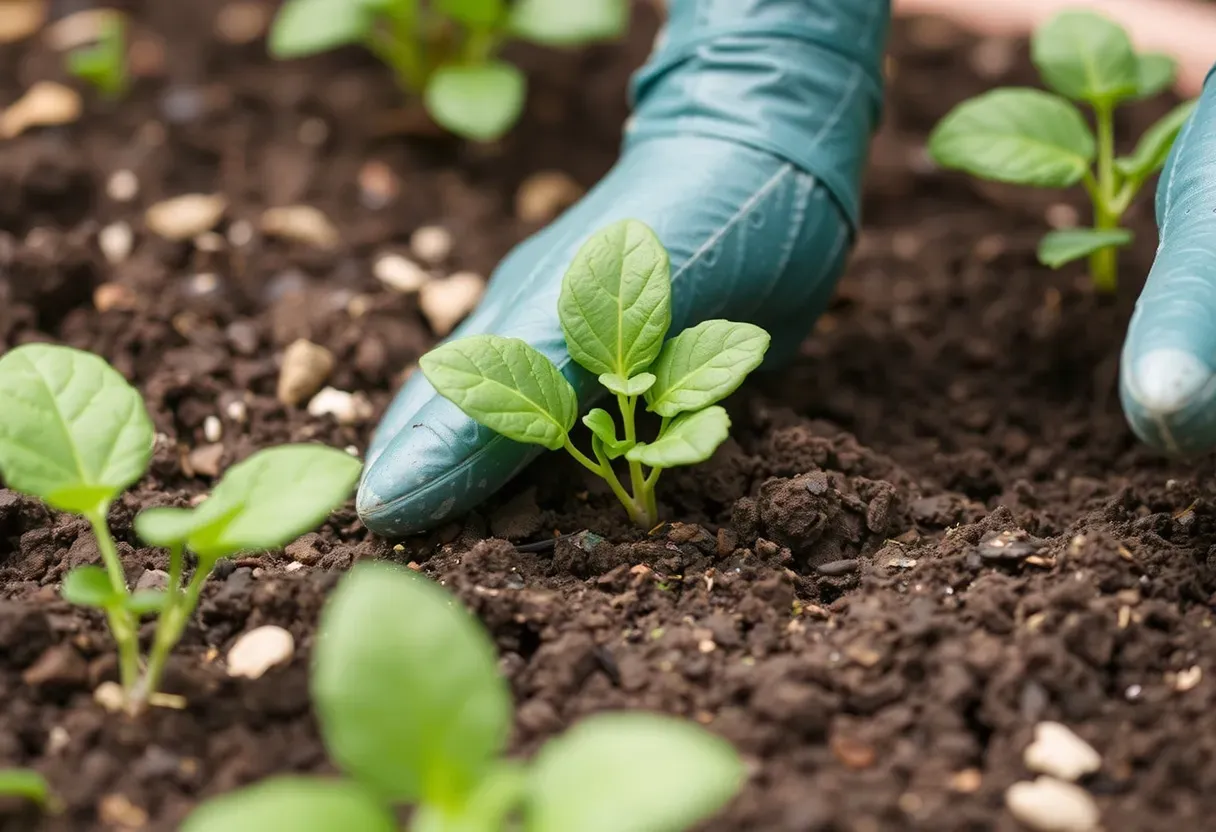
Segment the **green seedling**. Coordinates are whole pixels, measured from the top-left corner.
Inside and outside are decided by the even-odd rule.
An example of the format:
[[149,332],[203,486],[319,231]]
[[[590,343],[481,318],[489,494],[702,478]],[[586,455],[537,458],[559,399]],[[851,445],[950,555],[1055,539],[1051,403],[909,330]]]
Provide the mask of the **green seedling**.
[[121,13],[112,11],[103,17],[96,41],[73,49],[67,55],[67,68],[71,74],[87,82],[108,99],[117,99],[126,93],[129,81],[126,53],[126,23]]
[[571,46],[619,37],[628,26],[629,0],[310,0],[285,0],[269,36],[271,55],[283,59],[312,54],[347,45],[364,45],[391,68],[402,90],[421,97],[434,122],[455,134],[478,141],[493,141],[512,128],[522,111],[526,92],[525,76],[518,68],[496,57],[504,44],[513,38],[553,46]]
[[[651,228],[635,220],[623,220],[595,233],[579,250],[565,276],[557,306],[569,355],[615,398],[621,421],[620,431],[611,413],[596,407],[581,419],[592,433],[590,458],[576,447],[570,438],[579,410],[575,389],[551,360],[521,339],[482,334],[449,342],[421,357],[420,368],[436,390],[477,422],[514,441],[568,451],[581,465],[604,479],[637,525],[648,530],[657,522],[656,484],[663,470],[705,462],[728,436],[731,419],[717,403],[733,392],[762,361],[771,337],[757,325],[709,319],[664,342],[672,321],[669,255]],[[655,440],[640,441],[635,420],[641,399],[662,420]],[[613,461],[623,457],[627,464],[630,486],[627,490],[614,470]]]
[[0,797],[10,797],[27,801],[47,811],[56,811],[60,808],[45,778],[37,772],[26,769],[0,769]]
[[324,832],[341,829],[387,832],[398,829],[394,809],[401,805],[413,806],[408,829],[420,832],[679,832],[710,816],[729,801],[742,784],[744,770],[732,746],[698,726],[671,718],[637,712],[596,715],[547,743],[531,762],[509,761],[502,756],[511,728],[513,712],[508,686],[498,672],[495,645],[473,617],[437,584],[408,570],[384,564],[360,564],[340,583],[322,613],[311,673],[311,694],[325,746],[348,779],[276,778],[205,803],[186,820],[181,832],[259,832],[271,828]]
[[[1084,11],[1065,11],[1048,20],[1032,35],[1032,60],[1051,92],[1030,88],[1003,88],[990,91],[957,106],[939,123],[929,138],[929,153],[938,164],[988,180],[1046,188],[1063,188],[1082,183],[1093,204],[1093,227],[1051,231],[1040,242],[1037,258],[1052,269],[1087,256],[1093,285],[1101,291],[1113,291],[1117,284],[1117,249],[1132,242],[1132,231],[1119,226],[1122,216],[1147,180],[1163,167],[1174,140],[1195,106],[1192,100],[1176,107],[1146,131],[1128,156],[1115,155],[1114,114],[1118,105],[1154,96],[1170,87],[1176,75],[1176,61],[1164,54],[1136,52],[1125,30],[1100,14]],[[1083,114],[1072,102],[1086,104],[1092,112],[1095,129],[1091,130]]]
[[[154,429],[139,394],[119,373],[96,355],[60,346],[36,344],[19,347],[0,357],[0,400],[6,404],[0,427],[0,474],[10,489],[40,498],[52,508],[85,517],[94,531],[104,566],[78,566],[63,578],[61,591],[66,601],[104,611],[118,651],[120,679],[130,711],[168,700],[156,692],[164,666],[198,602],[205,581],[220,557],[279,548],[317,525],[351,494],[362,465],[343,451],[316,445],[289,445],[261,451],[231,468],[204,501],[194,508],[150,508],[135,517],[136,533],[148,544],[169,550],[167,589],[130,592],[107,517],[114,500],[145,473],[153,452]],[[157,615],[157,625],[146,663],[141,660],[137,631],[141,616]],[[198,558],[192,577],[186,581],[186,551]]]

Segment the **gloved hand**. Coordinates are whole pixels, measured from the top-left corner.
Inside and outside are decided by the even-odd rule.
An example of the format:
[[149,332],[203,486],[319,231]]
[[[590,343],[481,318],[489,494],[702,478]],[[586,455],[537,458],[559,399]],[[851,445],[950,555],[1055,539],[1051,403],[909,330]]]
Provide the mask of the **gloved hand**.
[[1216,447],[1216,69],[1209,75],[1197,109],[1178,136],[1158,183],[1156,209],[1160,240],[1156,258],[1132,318],[1123,351],[1121,367],[1121,397],[1130,425],[1145,442],[1173,454],[1195,453]]
[[[632,81],[633,112],[620,161],[588,195],[555,223],[518,246],[499,266],[478,309],[450,337],[457,338],[487,332],[523,338],[555,362],[574,386],[585,410],[598,393],[596,381],[569,359],[557,317],[557,299],[565,269],[589,234],[619,219],[632,218],[651,225],[670,252],[673,284],[672,335],[707,318],[722,317],[759,324],[772,333],[771,361],[792,355],[829,299],[857,226],[860,180],[869,139],[878,121],[882,89],[881,63],[889,20],[889,0],[668,0],[668,19],[653,55]],[[468,510],[499,489],[539,453],[538,447],[514,443],[474,423],[416,373],[395,399],[372,440],[356,503],[366,527],[388,537],[423,531]]]

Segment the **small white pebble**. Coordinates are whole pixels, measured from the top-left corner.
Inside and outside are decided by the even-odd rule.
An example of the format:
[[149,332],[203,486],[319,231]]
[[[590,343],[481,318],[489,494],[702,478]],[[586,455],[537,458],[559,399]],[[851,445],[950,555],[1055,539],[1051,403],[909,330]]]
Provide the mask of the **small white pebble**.
[[134,234],[130,226],[125,222],[119,221],[103,227],[98,233],[98,245],[107,261],[112,265],[116,265],[126,260],[133,248],[134,242]]
[[240,424],[246,422],[248,411],[246,403],[240,400],[234,400],[227,405],[225,409],[225,414],[228,419],[235,423]]
[[401,293],[416,292],[431,279],[431,274],[416,263],[401,255],[389,253],[378,257],[373,266],[373,274],[384,286]]
[[101,683],[94,691],[93,696],[95,702],[108,712],[113,713],[121,712],[125,708],[126,702],[126,694],[118,683],[111,681]]
[[125,203],[132,201],[138,195],[140,187],[139,179],[134,172],[128,169],[121,169],[112,173],[107,182],[106,190],[109,197],[116,202]]
[[444,261],[449,255],[453,246],[452,234],[446,229],[440,226],[423,226],[414,231],[410,239],[411,252],[422,261],[434,265]]
[[235,248],[240,248],[246,246],[253,240],[254,230],[252,223],[247,220],[239,219],[232,222],[229,227],[227,233],[227,238],[230,245]]
[[1023,761],[1029,770],[1072,782],[1085,775],[1098,771],[1101,767],[1102,759],[1096,750],[1063,724],[1051,721],[1044,721],[1035,725],[1033,741],[1024,750]]
[[359,449],[353,445],[349,445],[344,448],[344,451],[353,457],[359,457]]
[[480,275],[470,272],[459,272],[441,280],[429,281],[420,289],[419,302],[420,307],[435,334],[441,337],[448,335],[462,319],[472,311],[480,300],[485,290],[485,281]]
[[559,213],[579,199],[583,193],[582,187],[571,176],[561,171],[551,170],[534,173],[522,182],[515,196],[515,213],[520,220],[532,224],[545,223],[555,218]]
[[1179,672],[1176,676],[1174,686],[1175,691],[1180,692],[1186,692],[1191,690],[1197,686],[1202,679],[1203,674],[1202,669],[1199,665],[1195,665],[1187,669]]
[[207,231],[195,237],[193,242],[196,249],[203,252],[210,253],[218,253],[223,251],[225,247],[225,237],[213,231]]
[[1006,790],[1005,797],[1006,806],[1014,818],[1037,832],[1090,832],[1098,828],[1100,817],[1099,809],[1089,793],[1076,785],[1041,775],[1033,782],[1026,781],[1015,783]]
[[371,405],[364,396],[327,386],[320,390],[310,401],[307,407],[308,413],[315,417],[333,416],[339,424],[352,425],[370,418],[372,411]]
[[291,659],[294,653],[294,640],[290,632],[281,627],[270,625],[265,625],[242,634],[229,650],[226,659],[227,671],[230,676],[254,679],[260,678],[270,669]]
[[296,406],[313,396],[321,387],[332,371],[335,363],[334,355],[326,348],[304,339],[298,339],[286,348],[277,387],[277,399],[288,406]]
[[260,221],[260,228],[263,233],[270,236],[276,236],[300,242],[321,249],[332,249],[337,247],[340,241],[340,235],[336,227],[322,211],[310,205],[294,205],[270,208],[263,212]]
[[70,743],[70,735],[64,727],[57,725],[52,727],[48,733],[48,738],[46,748],[46,753],[50,755],[55,755],[67,748]]
[[80,117],[83,106],[80,94],[73,89],[51,81],[38,81],[24,95],[0,113],[0,137],[13,138],[32,128],[67,124],[75,121]]
[[298,561],[294,561],[284,566],[284,571],[289,573],[298,571],[304,568],[304,564]]
[[145,211],[145,223],[149,229],[160,236],[177,241],[189,240],[213,228],[219,221],[227,209],[227,201],[224,196],[217,194],[212,195],[195,193],[183,195],[156,203]]
[[221,421],[216,415],[209,415],[204,419],[203,426],[203,433],[206,440],[211,443],[216,443],[221,440],[223,433],[223,426]]

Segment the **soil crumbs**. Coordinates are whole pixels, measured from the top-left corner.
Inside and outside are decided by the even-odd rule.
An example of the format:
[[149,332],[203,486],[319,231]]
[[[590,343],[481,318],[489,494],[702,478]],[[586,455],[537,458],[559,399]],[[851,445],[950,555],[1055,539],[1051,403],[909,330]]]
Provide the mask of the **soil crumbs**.
[[[1024,42],[973,39],[930,19],[895,26],[887,123],[876,140],[865,205],[867,225],[837,299],[791,370],[754,383],[730,403],[738,432],[707,466],[673,474],[663,494],[669,524],[646,538],[624,526],[610,495],[557,456],[543,460],[478,515],[395,547],[367,535],[349,507],[284,552],[227,564],[215,576],[165,684],[190,704],[133,722],[103,714],[90,692],[116,669],[104,622],[57,599],[64,571],[99,556],[85,525],[0,489],[0,766],[31,766],[48,776],[66,811],[51,819],[0,806],[2,830],[172,830],[199,800],[280,772],[330,772],[307,695],[307,660],[323,598],[353,561],[379,557],[411,562],[458,593],[493,633],[518,704],[513,750],[524,755],[583,715],[607,708],[651,708],[695,720],[733,741],[750,764],[747,788],[706,830],[997,830],[1019,828],[1003,804],[1009,785],[1033,778],[1022,759],[1037,722],[1060,720],[1101,753],[1101,770],[1082,781],[1110,830],[1200,829],[1216,810],[1216,631],[1212,626],[1216,524],[1212,461],[1167,462],[1139,447],[1124,424],[1114,392],[1120,339],[1155,240],[1148,200],[1138,206],[1120,299],[1094,298],[1078,268],[1049,273],[1033,262],[1040,229],[1085,216],[1075,194],[1013,192],[937,172],[924,161],[924,135],[950,105],[995,83],[1033,83]],[[260,46],[199,37],[223,17],[216,2],[139,8],[137,33],[153,58],[128,99],[113,107],[92,103],[80,123],[6,141],[0,160],[0,347],[49,338],[101,353],[142,388],[160,434],[152,471],[111,516],[131,582],[166,564],[131,533],[132,516],[145,505],[183,504],[207,489],[219,469],[268,444],[315,439],[361,451],[375,421],[346,425],[278,404],[273,391],[283,348],[300,337],[325,346],[338,358],[330,385],[367,395],[376,415],[433,337],[413,295],[390,292],[371,275],[378,254],[405,250],[413,229],[442,224],[457,242],[439,268],[484,273],[540,221],[516,215],[515,191],[534,172],[562,170],[587,187],[612,164],[625,111],[622,89],[654,36],[655,17],[644,9],[629,43],[567,56],[520,50],[534,80],[528,113],[517,133],[492,148],[466,148],[401,127],[395,90],[381,69],[358,52],[272,66]],[[187,190],[223,194],[230,205],[217,235],[175,244],[138,230],[130,256],[110,263],[96,244],[99,229],[122,221],[139,230],[144,207]],[[294,662],[255,681],[228,679],[220,657],[240,632],[268,622],[289,628],[298,643]],[[265,206],[297,203],[319,207],[339,229],[342,245],[328,252],[247,232]],[[0,54],[0,100],[11,101],[58,60],[38,43]],[[1122,126],[1137,131],[1171,104],[1138,104]],[[133,171],[139,193],[117,199],[113,174]]]

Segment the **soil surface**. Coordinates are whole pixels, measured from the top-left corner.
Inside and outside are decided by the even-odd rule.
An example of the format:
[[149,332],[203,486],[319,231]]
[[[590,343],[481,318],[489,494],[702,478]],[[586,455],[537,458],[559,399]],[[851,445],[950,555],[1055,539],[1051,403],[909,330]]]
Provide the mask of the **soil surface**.
[[[1053,273],[1035,264],[1033,247],[1044,226],[1085,217],[1079,195],[994,188],[933,170],[922,153],[926,131],[956,102],[996,83],[1033,83],[1024,43],[973,39],[932,20],[896,25],[887,121],[874,146],[862,234],[838,297],[791,369],[753,383],[730,401],[737,434],[708,465],[666,478],[662,508],[673,522],[646,538],[627,528],[610,494],[557,454],[538,462],[511,490],[462,522],[395,546],[368,535],[349,506],[285,552],[225,564],[214,577],[165,683],[190,704],[132,721],[103,714],[90,692],[116,670],[104,622],[57,599],[63,572],[99,556],[87,527],[0,488],[0,766],[30,766],[48,776],[66,811],[50,819],[4,804],[0,830],[172,830],[198,801],[276,773],[331,771],[309,708],[306,665],[323,599],[354,560],[382,557],[413,563],[457,592],[493,633],[518,703],[513,750],[524,755],[583,715],[608,708],[649,708],[694,719],[733,741],[750,764],[747,788],[706,830],[1015,830],[1003,793],[1029,774],[1021,757],[1038,721],[1061,720],[1102,754],[1102,770],[1084,780],[1110,830],[1199,829],[1216,813],[1216,661],[1213,461],[1166,462],[1136,444],[1119,411],[1115,380],[1122,333],[1155,243],[1149,199],[1141,200],[1118,299],[1094,296],[1079,266]],[[644,7],[629,42],[570,55],[516,49],[534,84],[527,117],[514,135],[487,149],[424,134],[382,69],[357,50],[274,66],[258,41],[237,45],[218,2],[137,6],[138,79],[131,95],[116,105],[93,100],[77,124],[27,133],[0,146],[0,349],[50,339],[101,353],[142,389],[161,435],[151,472],[111,515],[131,582],[166,562],[132,535],[132,516],[143,506],[185,503],[208,490],[217,471],[265,445],[313,439],[361,451],[394,388],[435,338],[414,296],[388,291],[372,275],[377,254],[405,250],[415,227],[438,223],[453,232],[455,247],[439,268],[489,273],[498,259],[539,224],[516,215],[516,190],[530,174],[556,169],[588,187],[612,164],[626,112],[623,86],[650,46],[656,18]],[[338,357],[330,385],[368,396],[374,415],[352,426],[279,404],[274,389],[285,346],[303,336]],[[144,207],[187,191],[225,194],[230,205],[214,236],[172,244],[143,229]],[[268,622],[289,628],[298,642],[295,660],[255,681],[229,679],[222,656],[240,632]],[[313,204],[337,226],[342,244],[329,252],[248,232],[268,205]],[[59,78],[59,58],[39,40],[0,50],[0,104],[41,78]],[[135,228],[134,251],[116,264],[101,255],[97,232],[116,221]],[[1120,126],[1136,133],[1173,102],[1137,104]],[[134,200],[116,200],[111,175],[125,168],[139,180]]]

